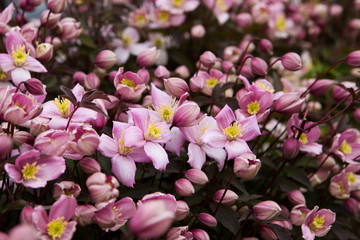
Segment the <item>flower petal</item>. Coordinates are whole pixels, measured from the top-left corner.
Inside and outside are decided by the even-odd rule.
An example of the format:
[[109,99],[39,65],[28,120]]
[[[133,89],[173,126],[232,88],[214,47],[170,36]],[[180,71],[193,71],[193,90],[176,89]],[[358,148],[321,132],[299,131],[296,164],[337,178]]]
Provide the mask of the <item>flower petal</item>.
[[49,219],[50,221],[59,217],[64,217],[65,222],[66,221],[69,221],[73,216],[75,214],[75,210],[77,206],[77,202],[75,198],[64,195],[61,195],[59,200],[56,201],[52,206],[49,213]]
[[214,160],[218,162],[219,166],[219,170],[221,171],[223,169],[226,157],[226,152],[225,150],[221,148],[221,149],[212,148],[205,144],[201,146],[205,152],[209,157],[214,159]]
[[117,177],[120,182],[129,187],[133,187],[133,186],[135,182],[135,178],[136,166],[134,161],[131,157],[127,156],[124,156],[117,154],[111,159],[112,165],[112,171],[116,177]]
[[188,154],[189,158],[188,162],[192,168],[199,169],[201,169],[206,160],[206,157],[205,152],[199,145],[192,143],[190,143],[188,147]]
[[221,131],[230,126],[231,123],[235,120],[235,116],[232,109],[227,105],[225,105],[223,109],[219,112],[215,118],[220,130],[222,130]]
[[249,147],[245,141],[240,139],[236,140],[230,141],[226,141],[225,148],[228,154],[228,159],[232,159],[238,157],[240,154],[245,153],[252,153]]
[[202,141],[208,145],[213,148],[222,148],[224,147],[226,142],[227,142],[227,138],[217,130],[207,130],[202,137]]
[[262,135],[261,134],[256,117],[254,114],[253,116],[252,116],[241,121],[240,122],[243,136],[240,138],[246,141],[249,141],[260,135]]
[[35,207],[32,214],[32,219],[36,227],[42,231],[43,232],[47,232],[47,224],[49,220],[45,209],[41,205],[36,207]]
[[104,134],[102,134],[100,138],[100,143],[98,147],[98,149],[104,156],[112,158],[114,155],[118,154],[118,146],[113,139],[108,136]]
[[47,72],[47,69],[38,61],[37,60],[30,56],[29,55],[26,59],[26,63],[23,66],[23,68],[29,71],[36,72]]
[[15,69],[11,71],[11,74],[12,80],[17,87],[20,82],[28,80],[31,76],[29,71],[23,68],[17,67]]
[[146,154],[152,161],[155,168],[159,170],[164,170],[166,169],[166,165],[169,163],[168,156],[166,152],[163,147],[160,146],[160,144],[149,142],[148,142],[144,145],[144,149],[146,153]]
[[8,72],[13,70],[14,68],[15,70],[15,66],[13,62],[13,58],[8,54],[0,54],[0,68],[1,68],[3,72]]

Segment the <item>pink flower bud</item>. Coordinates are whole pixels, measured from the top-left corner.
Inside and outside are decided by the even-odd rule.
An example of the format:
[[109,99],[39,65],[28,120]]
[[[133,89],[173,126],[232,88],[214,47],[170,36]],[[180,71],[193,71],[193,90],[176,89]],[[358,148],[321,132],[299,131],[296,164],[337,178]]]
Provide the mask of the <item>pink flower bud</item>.
[[75,198],[80,194],[81,190],[80,186],[71,181],[62,181],[62,182],[54,184],[53,196],[56,200],[60,198],[61,195],[65,195],[70,196]]
[[337,17],[341,15],[343,11],[343,7],[339,4],[332,4],[330,7],[330,16],[335,17]]
[[304,204],[305,206],[306,202],[304,196],[299,190],[292,190],[294,191],[290,191],[287,195],[288,200],[294,205]]
[[49,130],[48,122],[51,121],[47,118],[39,117],[35,117],[37,118],[32,119],[30,123],[30,133],[35,136],[37,136],[41,133],[45,131]]
[[296,71],[301,69],[302,67],[302,62],[301,58],[298,54],[293,52],[288,52],[290,53],[286,53],[281,59],[281,63],[285,69],[292,71]]
[[158,78],[168,78],[170,75],[170,73],[168,69],[164,66],[161,65],[157,67],[154,73],[154,75]]
[[216,219],[211,215],[207,213],[200,213],[198,216],[198,220],[205,225],[209,227],[216,227],[217,223]]
[[259,46],[259,50],[266,54],[271,55],[273,54],[273,46],[271,42],[267,39],[261,39],[258,46]]
[[200,61],[202,65],[208,68],[212,67],[215,63],[216,59],[216,57],[213,53],[209,51],[205,51],[200,57]]
[[32,217],[33,209],[31,206],[27,205],[22,209],[20,216],[20,220],[22,224],[27,224],[32,225],[33,223]]
[[1,134],[0,137],[0,143],[1,141],[0,148],[0,159],[7,157],[7,155],[11,152],[13,145],[13,144],[11,136],[3,134]]
[[35,78],[31,78],[25,81],[25,87],[28,92],[33,95],[41,95],[46,94],[46,90],[45,92],[44,87],[41,81]]
[[107,69],[111,68],[116,62],[117,58],[115,53],[113,51],[107,50],[102,50],[96,57],[95,64],[100,68]]
[[285,157],[285,158],[289,159],[293,159],[298,155],[300,146],[300,141],[297,139],[293,138],[289,138],[285,140],[283,144],[283,153]]
[[190,232],[193,234],[194,238],[194,240],[210,240],[210,238],[206,231],[205,231],[201,229],[195,229]]
[[64,11],[66,7],[67,3],[67,1],[65,0],[48,0],[48,9],[53,13],[60,13]]
[[[238,195],[234,192],[231,190],[227,190],[225,195],[221,203],[227,205],[231,205],[238,199]],[[225,191],[225,189],[221,189],[214,193],[213,199],[215,202],[219,203]]]
[[292,224],[296,226],[301,226],[304,222],[306,216],[310,211],[306,206],[305,204],[300,204],[295,206],[294,206],[290,213],[289,217],[291,221]]
[[119,187],[119,182],[112,176],[106,176],[104,173],[96,172],[89,177],[86,182],[86,185],[89,191],[92,198],[96,203],[100,202],[104,202],[116,197],[120,194],[117,188]]
[[176,208],[175,219],[176,221],[180,221],[184,219],[188,216],[190,211],[189,207],[187,203],[181,200],[177,200],[179,201],[176,201],[177,205]]
[[191,36],[194,38],[200,38],[204,37],[204,36],[206,32],[206,30],[203,25],[199,24],[194,26],[191,28]]
[[278,238],[276,234],[275,234],[273,230],[270,229],[267,225],[263,224],[261,224],[259,228],[259,232],[261,236],[264,240],[277,240]]
[[38,45],[37,44],[36,53],[36,59],[40,60],[41,61],[46,62],[51,60],[53,56],[53,45],[49,43],[42,43]]
[[85,79],[84,80],[84,87],[88,89],[93,90],[99,88],[99,87],[101,83],[101,82],[100,78],[94,73],[90,73],[88,74],[87,74]]
[[235,158],[234,163],[234,171],[236,174],[236,176],[245,179],[250,179],[254,178],[257,174],[261,166],[261,161],[258,159],[256,159],[256,155],[251,153],[245,153]]
[[203,89],[205,82],[203,78],[195,76],[193,76],[190,80],[190,87],[193,92],[197,92]]
[[311,88],[310,91],[313,95],[318,96],[324,95],[324,94],[328,92],[330,88],[334,85],[335,82],[332,80],[324,79],[320,79],[322,80],[318,80]]
[[164,84],[166,92],[173,96],[177,98],[180,98],[180,96],[187,92],[189,92],[189,88],[187,84],[183,79],[175,77],[170,77],[172,78],[165,78],[164,80]]
[[[341,83],[343,86],[344,87],[338,86],[337,85],[334,89],[333,93],[333,97],[336,101],[340,101],[344,99],[345,97],[345,101],[351,101],[352,97],[348,95],[350,94],[346,89],[347,88],[351,88],[355,90],[357,87],[355,82],[346,81],[342,81]],[[344,88],[345,87],[345,90]]]
[[253,207],[254,214],[257,219],[262,221],[266,221],[275,219],[276,217],[280,215],[281,211],[281,209],[279,205],[276,202],[268,200],[269,201],[264,201],[257,204]]
[[179,107],[178,108],[173,117],[173,125],[179,127],[186,127],[194,125],[197,122],[194,122],[198,119],[200,112],[200,108],[197,103],[196,103],[192,101],[188,101],[184,103]]
[[[50,29],[50,30],[55,28],[61,17],[61,14],[56,14],[50,13],[50,16],[49,13],[50,11],[48,10],[46,10],[41,14],[40,19],[42,26],[48,25],[47,26],[47,28]],[[48,16],[49,14],[49,18]]]
[[170,211],[166,206],[166,201],[162,200],[153,200],[144,203],[138,207],[135,213],[131,219],[129,225],[131,232],[135,234],[137,237],[144,238],[155,238],[159,237],[167,231],[171,224],[174,219],[174,212]]
[[190,232],[188,232],[188,226],[185,226],[181,227],[174,227],[169,230],[166,236],[166,240],[180,240],[180,239],[184,240],[188,240],[193,239],[193,234]]
[[355,50],[357,51],[354,51],[347,55],[346,60],[347,64],[348,64],[353,67],[359,67],[360,65],[360,50]]
[[[335,159],[331,156],[327,156],[327,154],[325,153],[323,153],[319,155],[317,159],[317,163],[320,167],[321,163],[322,165],[321,169],[325,169],[330,170],[334,167],[336,163]],[[325,163],[322,162],[325,161]]]
[[345,207],[348,212],[355,216],[358,215],[360,208],[359,202],[355,199],[350,197],[351,198],[346,199],[344,203],[344,205]]
[[76,207],[75,214],[73,217],[73,218],[79,225],[84,226],[89,225],[93,223],[93,219],[97,210],[94,206],[90,205],[80,205]]
[[27,4],[32,5],[30,6],[35,7],[39,6],[42,2],[42,0],[27,0]]
[[179,77],[184,79],[189,77],[190,75],[189,69],[186,66],[182,65],[180,66],[178,66],[175,70],[175,72]]
[[96,172],[100,172],[101,171],[101,167],[98,162],[94,159],[89,157],[87,157],[80,160],[80,166],[82,170],[86,173],[91,174]]
[[234,73],[234,64],[230,61],[223,61],[221,67],[222,71],[226,73]]
[[252,72],[256,74],[261,76],[265,76],[267,74],[267,70],[268,66],[266,62],[263,59],[256,57],[252,59],[251,60],[251,68]]
[[191,182],[186,179],[180,179],[175,182],[175,189],[177,193],[181,196],[190,196],[194,194],[195,192],[195,190]]
[[156,47],[152,47],[140,53],[137,57],[136,61],[139,66],[144,67],[149,67],[155,64],[158,59],[159,59],[160,55],[160,50],[157,50]]
[[356,108],[356,110],[354,112],[354,117],[357,122],[360,123],[360,108]]
[[137,73],[140,78],[144,84],[148,84],[148,83],[150,79],[150,75],[148,71],[144,68],[142,69],[140,69]]
[[186,171],[185,176],[190,182],[196,185],[203,185],[207,183],[209,181],[207,175],[202,171],[198,169],[190,169]]
[[73,78],[74,81],[80,83],[82,85],[84,85],[84,82],[86,78],[86,74],[84,72],[78,71],[74,73]]
[[69,148],[76,153],[78,153],[84,155],[92,155],[95,151],[100,143],[100,139],[97,133],[92,127],[85,125],[70,125],[69,129],[67,130],[71,133],[70,134]]
[[300,98],[300,93],[294,92],[289,92],[291,93],[286,93],[278,98],[275,102],[274,105],[274,110],[280,113],[287,114],[291,114],[296,113],[300,111],[305,101],[305,99],[304,98]]
[[253,22],[251,14],[247,13],[241,13],[237,15],[235,20],[238,27],[241,28],[245,28],[250,27],[253,23]]
[[15,145],[20,146],[25,143],[30,145],[34,144],[34,138],[29,132],[25,131],[18,131],[14,133],[13,141]]
[[243,68],[241,70],[240,76],[241,75],[249,79],[254,77],[253,72],[252,74],[251,68],[247,66],[243,66]]

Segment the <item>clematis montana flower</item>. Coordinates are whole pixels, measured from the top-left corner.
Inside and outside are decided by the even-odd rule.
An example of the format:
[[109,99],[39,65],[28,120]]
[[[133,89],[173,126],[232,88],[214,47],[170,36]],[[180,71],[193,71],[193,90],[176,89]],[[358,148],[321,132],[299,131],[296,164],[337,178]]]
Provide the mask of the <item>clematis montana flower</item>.
[[39,62],[34,58],[29,55],[31,50],[27,48],[27,44],[25,40],[21,35],[19,31],[9,31],[6,35],[6,46],[7,54],[0,54],[0,67],[3,72],[11,72],[11,76],[13,81],[16,86],[21,82],[31,78],[30,71],[37,72],[47,72],[46,68]]
[[328,209],[322,209],[318,211],[319,207],[317,206],[310,212],[309,212],[305,219],[304,223],[301,227],[303,236],[305,240],[312,240],[316,237],[314,236],[321,237],[322,237],[326,235],[330,229],[335,220],[335,213]]
[[340,157],[343,161],[350,163],[355,163],[355,159],[360,155],[360,144],[358,140],[356,130],[354,129],[347,129],[347,130],[340,134],[338,134],[334,137],[332,146],[331,148],[333,153]]
[[26,152],[22,154],[15,160],[15,164],[11,164],[9,163],[5,164],[5,169],[8,174],[13,181],[17,183],[22,183],[25,187],[36,188],[44,187],[47,183],[47,182],[55,179],[59,177],[64,172],[66,167],[64,158],[62,157],[48,156],[50,157],[41,157],[39,151],[35,150],[31,150]]
[[226,104],[225,107],[220,111],[216,117],[216,121],[219,129],[209,130],[205,132],[202,139],[204,143],[208,145],[213,148],[221,148],[225,147],[225,149],[228,154],[228,160],[236,157],[243,153],[251,153],[250,149],[246,142],[252,140],[257,136],[261,134],[257,122],[255,115],[237,122],[236,118],[231,108]]

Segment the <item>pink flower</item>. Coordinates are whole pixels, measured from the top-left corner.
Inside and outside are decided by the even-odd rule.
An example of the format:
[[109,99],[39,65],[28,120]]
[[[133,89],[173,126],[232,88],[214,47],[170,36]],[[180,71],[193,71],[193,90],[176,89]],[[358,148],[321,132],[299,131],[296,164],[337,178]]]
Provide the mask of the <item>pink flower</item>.
[[260,130],[257,123],[256,116],[252,116],[241,121],[237,121],[233,112],[229,106],[225,104],[225,107],[220,111],[216,117],[216,121],[219,129],[211,130],[206,131],[203,136],[203,142],[213,148],[222,148],[224,147],[228,154],[228,160],[236,157],[243,153],[247,152],[251,153],[250,149],[246,142],[253,139],[260,134]]
[[69,221],[74,215],[77,204],[75,198],[70,197],[63,195],[54,203],[51,208],[48,216],[43,206],[39,206],[34,209],[32,216],[34,224],[41,233],[44,239],[69,240],[71,239],[76,229],[76,221]]
[[347,129],[347,130],[340,134],[338,134],[334,137],[333,142],[331,149],[333,153],[339,157],[344,161],[350,163],[355,163],[354,159],[360,155],[360,144],[358,140],[357,134],[355,129]]
[[16,86],[21,82],[31,78],[30,71],[39,72],[47,72],[46,68],[39,62],[35,59],[29,55],[30,51],[27,47],[27,44],[25,40],[21,35],[19,31],[9,31],[6,35],[6,44],[7,54],[0,54],[0,68],[5,72],[11,72],[12,80]]
[[25,187],[36,188],[44,187],[47,183],[47,182],[55,179],[59,177],[64,172],[66,167],[64,158],[60,157],[51,156],[47,157],[40,157],[40,152],[36,150],[32,150],[26,152],[22,154],[15,160],[15,164],[11,164],[9,163],[5,164],[5,169],[8,174],[14,182],[18,183],[22,183]]
[[60,157],[65,151],[67,149],[68,143],[70,139],[69,133],[65,131],[59,130],[49,129],[51,130],[45,131],[43,132],[38,135],[35,140],[34,147],[38,150],[43,154],[47,155],[58,156]]
[[116,88],[117,93],[119,93],[121,98],[122,99],[128,101],[133,101],[138,99],[144,91],[146,88],[146,86],[138,75],[132,72],[128,71],[124,73],[124,69],[122,66],[118,71],[116,75],[114,80],[114,84]]
[[221,72],[217,70],[213,69],[211,69],[208,73],[204,71],[199,71],[196,76],[200,77],[201,79],[204,83],[203,87],[201,91],[207,95],[211,96],[212,95],[212,91],[213,89],[218,83],[222,85],[225,81],[225,75]]
[[230,16],[228,12],[227,11],[231,8],[234,3],[234,1],[232,0],[216,0],[218,1],[212,0],[205,0],[204,3],[206,6],[207,7],[212,10],[218,21],[220,25],[224,24],[229,18]]
[[87,179],[86,184],[92,198],[96,203],[108,201],[112,199],[112,198],[116,198],[119,194],[119,190],[117,189],[119,186],[119,182],[112,176],[108,176],[103,173],[99,172],[95,172]]
[[192,11],[196,9],[200,3],[198,0],[183,0],[179,1],[163,0],[156,0],[155,2],[157,7],[161,9],[167,10],[174,14],[179,13],[188,12]]
[[126,131],[131,125],[126,123],[118,122],[113,121],[113,125],[112,138],[104,134],[101,135],[100,140],[100,144],[98,148],[101,153],[105,156],[111,158],[112,166],[112,171],[117,178],[118,178],[120,182],[129,187],[132,187],[135,182],[135,177],[136,167],[135,162],[146,162],[151,160],[146,156],[143,148],[125,147],[124,142],[124,135],[126,135]]
[[321,237],[322,237],[326,235],[330,229],[332,224],[335,222],[335,213],[328,209],[322,209],[318,211],[319,207],[317,206],[310,212],[309,212],[305,219],[305,221],[301,227],[302,233],[305,240],[312,240],[316,237],[314,236]]

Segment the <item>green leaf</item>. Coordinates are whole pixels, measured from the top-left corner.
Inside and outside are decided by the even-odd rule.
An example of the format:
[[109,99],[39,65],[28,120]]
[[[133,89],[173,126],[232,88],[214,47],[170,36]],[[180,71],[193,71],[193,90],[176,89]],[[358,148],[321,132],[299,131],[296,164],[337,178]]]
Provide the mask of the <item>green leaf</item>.
[[79,37],[80,40],[84,46],[91,48],[95,48],[97,47],[95,43],[90,36],[83,34],[82,33]]
[[[234,234],[235,234],[239,231],[240,225],[238,220],[238,216],[235,211],[228,206],[224,205],[220,205],[220,206],[215,217],[219,222],[231,232]],[[217,207],[218,203],[213,202],[209,204],[212,211],[214,212]]]

